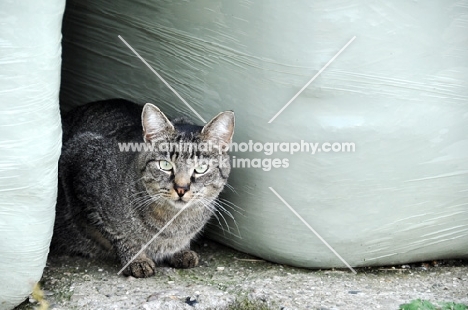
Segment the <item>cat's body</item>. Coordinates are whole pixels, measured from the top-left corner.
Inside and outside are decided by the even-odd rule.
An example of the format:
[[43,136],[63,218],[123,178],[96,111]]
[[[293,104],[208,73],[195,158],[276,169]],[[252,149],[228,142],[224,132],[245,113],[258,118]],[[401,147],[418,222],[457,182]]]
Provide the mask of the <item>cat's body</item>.
[[[191,240],[197,235],[214,212],[214,201],[226,183],[230,170],[229,165],[219,164],[218,159],[227,159],[228,155],[215,149],[203,152],[146,151],[121,151],[119,143],[141,143],[145,141],[154,145],[162,142],[197,143],[209,141],[215,143],[229,143],[234,129],[234,117],[232,112],[221,113],[204,127],[194,125],[182,120],[172,124],[154,105],[148,104],[143,108],[126,100],[116,99],[89,104],[74,110],[65,117],[63,123],[63,144],[59,167],[59,190],[57,202],[57,212],[52,247],[55,252],[92,256],[117,257],[124,266],[155,234],[161,233],[124,272],[137,277],[145,277],[154,273],[155,263],[167,259],[174,265],[180,267],[194,267],[198,262],[197,254],[188,250]],[[217,159],[208,166],[195,164],[190,161],[195,155]],[[161,232],[160,230],[188,203],[186,209],[169,225]]]

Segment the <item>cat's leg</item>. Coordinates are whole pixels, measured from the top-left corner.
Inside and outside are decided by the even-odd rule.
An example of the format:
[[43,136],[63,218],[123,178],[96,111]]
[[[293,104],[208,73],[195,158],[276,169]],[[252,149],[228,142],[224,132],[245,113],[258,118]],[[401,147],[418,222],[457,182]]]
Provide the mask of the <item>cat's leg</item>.
[[129,265],[125,270],[124,268],[123,274],[127,276],[132,276],[138,278],[145,278],[154,275],[156,267],[156,265],[153,260],[142,253],[132,262]]
[[181,251],[176,253],[169,259],[169,263],[172,267],[179,268],[192,268],[198,266],[199,262],[199,257],[197,253],[191,250],[183,250]]
[[[148,256],[144,251],[139,256],[132,261],[123,271],[123,274],[127,276],[132,276],[138,278],[145,278],[154,275],[156,269],[156,265],[152,258]],[[120,259],[122,266],[124,266],[128,264],[140,249],[135,247],[131,240],[120,240],[114,244],[117,251],[117,254]]]

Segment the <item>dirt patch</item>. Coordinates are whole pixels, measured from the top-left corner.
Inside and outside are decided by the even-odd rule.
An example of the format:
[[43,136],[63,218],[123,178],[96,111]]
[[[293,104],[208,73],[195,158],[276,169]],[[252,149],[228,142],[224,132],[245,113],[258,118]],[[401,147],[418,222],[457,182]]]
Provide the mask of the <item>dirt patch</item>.
[[[358,274],[354,275],[347,270],[309,270],[270,263],[231,249],[209,240],[202,239],[195,243],[193,248],[201,255],[201,266],[191,269],[177,269],[161,266],[154,277],[143,279],[138,279],[116,275],[120,268],[118,264],[75,257],[50,257],[41,284],[51,309],[104,309],[281,309],[285,310],[294,309],[398,309],[399,305],[420,298],[435,302],[446,301],[468,304],[468,261],[449,261],[426,264],[417,264],[384,268],[357,268]],[[27,301],[16,310],[34,309],[36,305]]]

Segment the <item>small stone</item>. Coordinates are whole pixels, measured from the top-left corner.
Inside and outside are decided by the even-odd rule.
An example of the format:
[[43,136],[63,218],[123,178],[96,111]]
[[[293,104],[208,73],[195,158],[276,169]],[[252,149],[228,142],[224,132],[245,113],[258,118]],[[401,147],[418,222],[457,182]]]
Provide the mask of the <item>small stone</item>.
[[176,282],[172,281],[169,281],[166,283],[170,284],[174,284]]
[[190,306],[194,307],[198,302],[195,298],[187,297],[186,296],[185,303],[188,304]]
[[225,267],[219,266],[218,268],[217,266],[217,271],[222,271],[226,268]]

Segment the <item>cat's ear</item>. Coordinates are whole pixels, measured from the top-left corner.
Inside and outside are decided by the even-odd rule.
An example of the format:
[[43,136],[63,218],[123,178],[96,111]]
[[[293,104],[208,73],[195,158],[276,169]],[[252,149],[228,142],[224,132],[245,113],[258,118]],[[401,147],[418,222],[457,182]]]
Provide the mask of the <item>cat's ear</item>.
[[217,146],[221,146],[221,149],[226,150],[225,146],[227,146],[231,143],[234,132],[235,122],[235,117],[233,111],[226,111],[220,113],[204,126],[201,132],[204,140],[212,143]]
[[159,138],[173,133],[175,128],[165,115],[154,105],[150,103],[146,103],[143,109],[142,113],[142,117],[143,137],[145,142],[155,141]]

